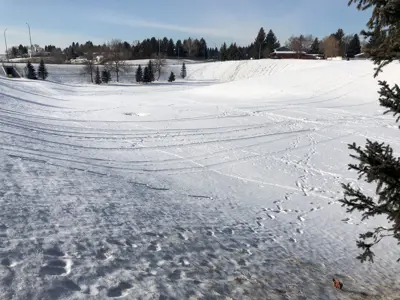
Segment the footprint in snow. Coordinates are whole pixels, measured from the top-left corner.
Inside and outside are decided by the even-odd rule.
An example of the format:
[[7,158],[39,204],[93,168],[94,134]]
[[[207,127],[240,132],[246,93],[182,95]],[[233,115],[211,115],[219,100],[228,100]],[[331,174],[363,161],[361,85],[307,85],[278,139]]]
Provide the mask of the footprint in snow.
[[184,240],[188,240],[188,238],[186,234],[181,232],[178,233],[179,238],[183,239]]
[[118,286],[111,288],[107,291],[107,296],[111,298],[124,297],[128,295],[128,291],[134,287],[129,283],[125,282],[122,282],[118,284]]
[[58,247],[54,247],[52,248],[48,248],[43,251],[43,254],[50,256],[61,257],[65,256],[65,253],[61,251]]
[[341,221],[348,224],[353,224],[352,220],[350,219],[352,218],[344,218],[346,219],[342,219]]
[[230,235],[234,235],[234,230],[230,228],[225,228],[224,230],[223,228],[223,233],[230,234]]
[[289,193],[284,196],[285,198],[285,200],[290,200],[290,196],[293,194]]
[[296,231],[297,233],[302,234],[303,234],[303,231],[299,228],[297,228]]
[[184,273],[182,270],[176,269],[174,272],[169,275],[169,278],[173,280],[179,280],[183,278],[185,274]]
[[297,242],[295,238],[291,237],[290,236],[289,241],[296,243]]
[[306,221],[304,220],[306,219],[302,216],[298,216],[298,220],[302,222]]
[[109,248],[105,247],[101,247],[96,253],[96,258],[102,260],[108,260],[112,258],[113,257],[112,252]]
[[45,265],[41,267],[40,272],[39,270],[41,276],[48,275],[67,275],[70,273],[71,269],[72,261],[70,260],[64,260],[54,259],[56,260],[51,260],[46,263],[45,264]]
[[157,242],[152,242],[152,243],[148,248],[149,250],[157,252],[161,250],[161,247],[159,243]]
[[180,260],[180,262],[183,266],[187,266],[191,264],[190,263],[188,259],[186,258],[180,258],[179,262]]
[[248,249],[242,249],[242,253],[250,255],[253,253]]

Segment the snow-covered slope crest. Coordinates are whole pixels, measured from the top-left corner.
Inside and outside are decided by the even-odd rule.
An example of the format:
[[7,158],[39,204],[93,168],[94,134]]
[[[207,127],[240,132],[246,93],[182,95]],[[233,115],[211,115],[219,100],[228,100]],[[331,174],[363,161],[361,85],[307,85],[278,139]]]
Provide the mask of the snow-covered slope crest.
[[[396,149],[400,149],[399,131],[391,116],[383,116],[377,101],[377,85],[370,62],[262,61],[255,62],[235,62],[188,65],[190,79],[141,85],[131,83],[103,85],[71,84],[71,76],[58,76],[58,83],[0,78],[0,298],[20,300],[113,299],[283,299],[395,299],[399,296],[398,248],[392,239],[384,240],[377,248],[375,265],[362,265],[355,260],[358,250],[354,242],[359,234],[377,225],[387,225],[384,219],[362,221],[359,214],[347,215],[338,201],[342,195],[341,182],[350,182],[373,194],[373,187],[361,183],[346,167],[351,162],[347,145],[354,141],[362,145],[366,138],[390,142]],[[394,64],[385,69],[384,78],[397,81],[399,66]],[[340,292],[332,288],[332,277],[342,280],[345,288]]]
[[[324,82],[329,85],[329,76],[338,76],[353,74],[373,74],[374,65],[370,60],[360,61],[341,61],[285,59],[279,60],[265,59],[263,60],[253,60],[235,61],[206,63],[202,64],[188,65],[188,79],[193,80],[214,80],[220,82],[226,82],[247,79],[253,79],[257,77],[269,77],[268,81],[273,80],[282,84],[292,84],[297,81],[305,81],[314,82],[317,86],[319,82]],[[395,72],[400,64],[394,63],[386,68],[385,73],[390,72]],[[285,78],[286,74],[291,74],[289,78]],[[389,74],[388,78],[395,78]]]
[[[205,63],[181,60],[168,60],[161,77],[161,81],[166,81],[171,71],[173,71],[179,81],[182,63],[185,62],[187,69],[187,76],[186,80],[226,82],[257,77],[274,76],[281,74],[293,73],[303,77],[314,69],[319,70],[320,74],[325,74],[331,72],[332,68],[339,66],[344,71],[349,67],[355,65],[365,71],[372,72],[373,68],[372,62],[368,61],[333,61],[317,60],[313,61],[305,60],[280,60],[265,59],[261,60],[230,61],[226,62],[209,62]],[[68,83],[75,84],[89,83],[90,77],[82,73],[83,65],[48,65],[50,75],[49,80],[64,84]],[[136,66],[140,64],[144,66],[149,60],[134,60],[130,61],[131,69],[128,73],[120,75],[123,83],[134,83]],[[26,65],[17,62],[18,69],[22,70]]]

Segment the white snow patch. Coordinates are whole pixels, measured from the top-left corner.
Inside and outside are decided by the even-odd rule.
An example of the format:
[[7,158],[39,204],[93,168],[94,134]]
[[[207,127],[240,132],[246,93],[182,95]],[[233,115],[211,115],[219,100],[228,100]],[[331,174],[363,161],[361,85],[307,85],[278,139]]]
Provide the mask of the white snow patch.
[[[374,187],[357,180],[357,175],[347,170],[350,159],[347,143],[364,143],[366,138],[389,142],[400,150],[400,142],[393,117],[381,113],[377,100],[378,80],[373,78],[373,64],[369,61],[256,60],[235,62],[187,63],[188,78],[171,84],[162,81],[147,85],[132,84],[133,78],[126,76],[123,83],[98,86],[81,82],[80,66],[49,65],[49,82],[0,78],[0,151],[1,212],[0,236],[4,242],[0,250],[3,285],[0,292],[5,297],[16,295],[22,299],[47,299],[51,284],[64,284],[58,299],[112,298],[123,297],[188,299],[192,290],[202,298],[229,297],[236,299],[278,298],[277,289],[292,298],[302,296],[311,299],[337,299],[337,292],[326,279],[334,276],[343,280],[350,293],[340,294],[344,300],[364,293],[372,298],[393,299],[399,292],[395,283],[400,279],[394,262],[398,257],[394,241],[386,238],[376,249],[376,262],[366,270],[354,258],[358,252],[354,238],[373,227],[387,225],[385,218],[361,222],[358,214],[349,216],[337,201],[342,195],[341,182],[351,182],[372,194]],[[398,80],[399,64],[395,63],[386,67],[380,78],[392,83]],[[182,63],[177,61],[166,67],[166,71],[178,73]],[[248,278],[241,284],[228,278]],[[313,284],[304,284],[305,277]]]

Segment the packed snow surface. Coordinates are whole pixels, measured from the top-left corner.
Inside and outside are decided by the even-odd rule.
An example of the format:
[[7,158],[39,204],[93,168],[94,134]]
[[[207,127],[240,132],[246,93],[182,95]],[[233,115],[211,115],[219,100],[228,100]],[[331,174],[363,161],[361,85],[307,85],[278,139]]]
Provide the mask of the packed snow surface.
[[[160,82],[149,85],[123,84],[100,85],[78,84],[80,76],[67,76],[74,66],[49,66],[50,77],[48,82],[0,78],[0,195],[1,199],[0,224],[0,299],[226,299],[389,299],[399,298],[399,248],[392,239],[383,240],[376,250],[377,256],[374,264],[360,264],[355,258],[359,252],[355,244],[358,234],[379,225],[387,225],[385,218],[362,221],[359,214],[347,214],[338,201],[342,196],[341,182],[352,182],[373,195],[374,187],[357,180],[357,174],[347,170],[347,164],[353,162],[346,144],[354,142],[364,145],[366,139],[389,141],[396,150],[400,149],[399,131],[392,116],[384,114],[377,100],[378,80],[373,78],[373,64],[368,61],[329,61],[264,60],[237,62],[188,64],[188,78],[174,83]],[[393,63],[380,77],[392,82],[398,78],[400,66]],[[333,289],[332,278],[340,279],[345,285],[342,291]],[[180,66],[170,66],[178,76]]]

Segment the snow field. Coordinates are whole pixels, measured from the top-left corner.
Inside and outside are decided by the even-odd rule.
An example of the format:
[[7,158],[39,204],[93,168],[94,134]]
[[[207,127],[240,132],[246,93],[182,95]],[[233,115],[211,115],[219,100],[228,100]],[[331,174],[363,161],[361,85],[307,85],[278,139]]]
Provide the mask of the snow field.
[[[377,100],[377,84],[373,76],[373,64],[367,61],[339,62],[282,60],[187,64],[189,78],[171,84],[161,82],[150,85],[138,85],[127,82],[107,86],[75,85],[80,78],[66,75],[74,66],[49,66],[52,82],[46,82],[0,78],[0,98],[1,190],[0,235],[2,239],[0,277],[0,298],[11,299],[223,299],[355,299],[368,296],[374,299],[395,299],[400,294],[396,260],[400,256],[394,241],[388,240],[379,245],[375,265],[361,265],[354,257],[359,253],[354,242],[358,235],[373,226],[385,224],[385,220],[361,221],[358,214],[348,215],[338,202],[341,196],[340,183],[350,181],[372,191],[373,187],[361,183],[346,167],[351,161],[346,144],[355,141],[362,145],[367,138],[390,142],[394,148],[400,147],[397,128],[392,116],[384,116]],[[400,67],[394,64],[385,69],[383,77],[395,81]],[[345,284],[343,292],[332,289],[332,277],[341,279]]]

